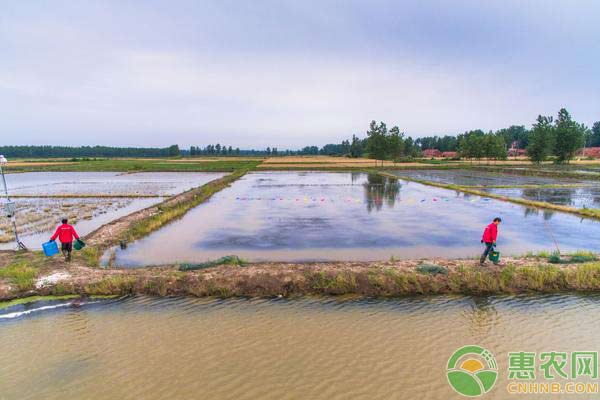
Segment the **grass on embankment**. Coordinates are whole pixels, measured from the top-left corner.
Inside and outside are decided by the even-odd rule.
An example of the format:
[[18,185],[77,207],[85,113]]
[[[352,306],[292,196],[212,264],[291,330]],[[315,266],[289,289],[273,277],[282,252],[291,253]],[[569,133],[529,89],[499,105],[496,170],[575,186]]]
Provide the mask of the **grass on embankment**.
[[258,160],[226,160],[182,162],[175,159],[166,159],[103,159],[89,160],[87,159],[63,164],[57,163],[49,163],[46,165],[30,165],[20,164],[17,166],[11,166],[10,163],[5,167],[7,172],[27,172],[50,171],[89,172],[230,172],[241,169],[253,169],[262,161]]
[[107,273],[104,277],[61,283],[45,292],[57,295],[73,294],[90,295],[124,295],[133,294],[163,296],[269,297],[315,295],[351,295],[375,297],[396,297],[418,295],[450,294],[480,295],[526,293],[582,292],[600,292],[600,263],[594,262],[575,265],[553,265],[537,259],[523,265],[521,259],[501,267],[480,267],[472,263],[457,264],[445,268],[443,260],[438,260],[436,265],[419,266],[408,268],[388,263],[345,266],[333,266],[329,263],[285,265],[277,264],[251,264],[244,266],[221,266],[201,271],[183,272],[172,269],[137,270],[116,274]]
[[600,219],[600,209],[580,208],[554,204],[552,203],[536,201],[525,199],[505,196],[492,193],[486,192],[469,187],[461,186],[453,184],[448,184],[429,181],[394,175],[380,171],[377,172],[381,175],[390,178],[415,182],[421,184],[445,189],[452,190],[479,196],[489,198],[510,202],[533,208],[543,209],[547,209],[574,214],[591,218]]
[[17,252],[8,259],[6,266],[0,266],[0,279],[5,281],[19,292],[25,292],[33,289],[37,278],[42,274],[52,269],[52,259],[44,256],[42,252]]

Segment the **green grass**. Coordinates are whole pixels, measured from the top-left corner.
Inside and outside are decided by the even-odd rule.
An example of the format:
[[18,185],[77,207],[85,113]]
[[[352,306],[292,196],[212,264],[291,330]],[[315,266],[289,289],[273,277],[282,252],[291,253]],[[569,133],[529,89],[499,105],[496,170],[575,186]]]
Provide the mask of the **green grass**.
[[435,275],[440,274],[444,275],[448,275],[448,270],[447,268],[436,265],[423,263],[418,266],[417,265],[416,271],[422,274],[426,274]]
[[80,253],[83,258],[88,266],[96,268],[99,267],[100,263],[101,254],[100,250],[96,247],[85,247]]
[[234,255],[226,256],[217,259],[202,263],[197,264],[185,263],[180,265],[179,268],[180,271],[185,271],[205,269],[222,265],[233,265],[240,266],[245,264],[245,261]]
[[38,269],[31,267],[26,260],[13,262],[4,268],[0,268],[0,277],[8,280],[9,282],[17,287],[19,291],[27,291],[33,289],[38,272]]
[[42,301],[53,301],[73,299],[81,296],[74,294],[70,294],[68,295],[59,295],[37,296],[31,296],[23,298],[7,301],[0,302],[0,310],[15,306],[17,305],[26,304]]
[[241,169],[253,169],[262,161],[258,160],[224,160],[208,161],[186,162],[177,161],[166,159],[151,159],[147,160],[141,159],[109,159],[83,160],[70,164],[33,165],[11,166],[8,164],[6,168],[6,172],[33,171],[69,171],[84,172],[88,171],[93,172],[160,172],[229,172]]

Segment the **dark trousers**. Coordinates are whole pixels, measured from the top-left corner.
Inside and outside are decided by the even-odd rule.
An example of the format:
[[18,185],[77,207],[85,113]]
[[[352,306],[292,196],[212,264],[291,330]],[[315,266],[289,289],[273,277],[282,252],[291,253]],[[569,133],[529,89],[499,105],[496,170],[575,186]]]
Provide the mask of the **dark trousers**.
[[71,242],[64,242],[66,243],[61,243],[61,248],[62,252],[65,257],[65,259],[70,260],[71,256],[72,249],[73,247],[73,243]]
[[484,262],[490,253],[493,249],[494,248],[494,244],[491,242],[486,242],[485,245],[485,249],[482,255],[481,254],[480,262]]

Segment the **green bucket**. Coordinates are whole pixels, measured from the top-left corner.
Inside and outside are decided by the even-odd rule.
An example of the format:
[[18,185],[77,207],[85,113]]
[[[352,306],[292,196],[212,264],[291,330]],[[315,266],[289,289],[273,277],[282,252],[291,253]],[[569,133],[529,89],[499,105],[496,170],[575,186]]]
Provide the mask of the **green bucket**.
[[500,259],[500,252],[494,250],[492,251],[491,251],[489,255],[489,259],[494,263],[498,263]]
[[73,246],[75,250],[80,250],[84,248],[86,244],[82,241],[83,240],[77,239],[74,244]]

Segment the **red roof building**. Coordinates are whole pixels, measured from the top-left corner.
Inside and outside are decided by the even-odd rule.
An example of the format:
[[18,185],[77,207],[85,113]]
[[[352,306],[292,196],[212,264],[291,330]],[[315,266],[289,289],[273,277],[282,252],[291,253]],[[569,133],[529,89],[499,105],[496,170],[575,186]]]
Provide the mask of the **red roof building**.
[[576,154],[586,157],[600,158],[600,147],[590,147],[579,150]]
[[458,153],[454,151],[444,151],[446,152],[442,152],[441,155],[444,158],[456,158],[458,155]]
[[435,149],[427,149],[422,152],[424,158],[440,157],[441,156],[441,152],[439,150]]

